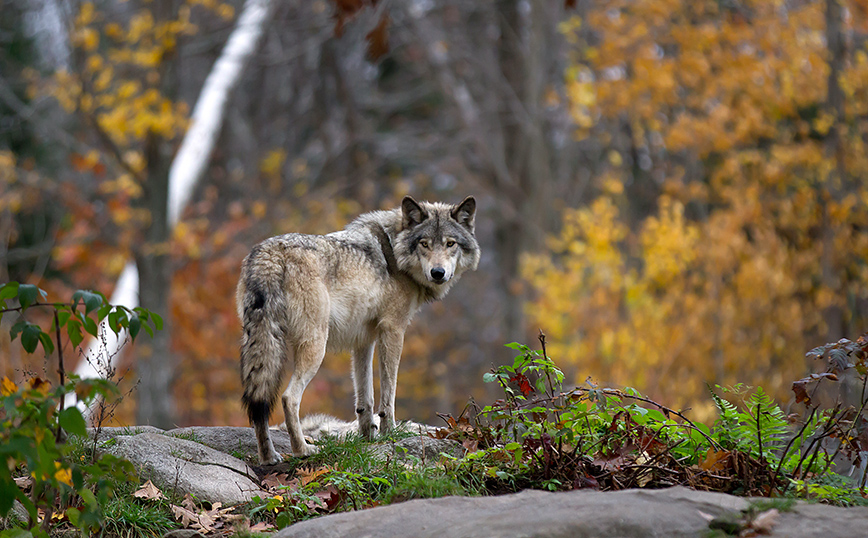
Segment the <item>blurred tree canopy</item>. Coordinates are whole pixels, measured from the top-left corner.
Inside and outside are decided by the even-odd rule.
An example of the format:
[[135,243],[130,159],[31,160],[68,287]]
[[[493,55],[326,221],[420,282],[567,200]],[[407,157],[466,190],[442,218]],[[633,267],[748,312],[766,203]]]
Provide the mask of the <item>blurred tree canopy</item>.
[[571,111],[581,137],[595,137],[604,143],[609,165],[596,178],[599,195],[587,206],[565,212],[562,231],[548,242],[549,256],[527,256],[523,270],[539,294],[528,310],[536,324],[548,328],[553,356],[570,358],[580,376],[631,385],[682,405],[707,408],[705,384],[743,382],[772,388],[786,402],[790,382],[809,368],[803,353],[818,342],[863,332],[868,312],[868,197],[865,190],[868,74],[865,7],[861,2],[699,2],[672,0],[588,3],[583,13],[561,24],[572,46],[572,61],[567,73]]

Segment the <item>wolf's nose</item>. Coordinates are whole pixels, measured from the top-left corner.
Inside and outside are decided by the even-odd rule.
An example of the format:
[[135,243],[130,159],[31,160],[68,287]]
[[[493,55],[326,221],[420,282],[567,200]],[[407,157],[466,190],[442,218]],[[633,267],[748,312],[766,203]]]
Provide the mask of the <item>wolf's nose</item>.
[[445,277],[446,273],[445,269],[440,267],[436,267],[431,269],[430,274],[433,279],[439,281]]

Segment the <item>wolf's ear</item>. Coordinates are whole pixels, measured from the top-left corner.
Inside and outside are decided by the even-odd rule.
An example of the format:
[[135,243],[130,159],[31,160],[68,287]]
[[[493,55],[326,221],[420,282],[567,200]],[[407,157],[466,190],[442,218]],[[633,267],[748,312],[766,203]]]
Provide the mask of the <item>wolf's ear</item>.
[[409,195],[404,197],[402,204],[402,217],[403,229],[406,229],[415,226],[419,224],[428,218],[428,213]]
[[474,196],[468,196],[457,206],[452,210],[451,214],[452,218],[472,232],[474,231],[476,204]]

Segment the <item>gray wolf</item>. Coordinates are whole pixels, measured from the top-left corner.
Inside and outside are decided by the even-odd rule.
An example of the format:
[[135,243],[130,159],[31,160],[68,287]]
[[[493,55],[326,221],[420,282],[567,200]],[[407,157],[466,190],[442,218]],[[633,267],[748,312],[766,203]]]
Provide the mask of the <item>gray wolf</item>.
[[373,353],[376,344],[380,373],[379,430],[384,433],[395,426],[394,410],[397,375],[405,331],[415,313],[425,303],[443,298],[463,272],[477,268],[481,251],[474,235],[476,201],[470,196],[457,205],[419,202],[407,195],[398,209],[363,214],[340,231],[321,236],[292,233],[270,238],[255,246],[243,262],[236,297],[243,330],[241,348],[242,401],[256,434],[261,464],[275,464],[283,459],[275,452],[268,430],[268,419],[279,394],[286,364],[291,361],[294,369],[281,400],[294,456],[311,455],[316,449],[305,441],[298,414],[303,391],[319,369],[326,351],[352,350],[352,371],[359,434],[371,438],[374,434]]

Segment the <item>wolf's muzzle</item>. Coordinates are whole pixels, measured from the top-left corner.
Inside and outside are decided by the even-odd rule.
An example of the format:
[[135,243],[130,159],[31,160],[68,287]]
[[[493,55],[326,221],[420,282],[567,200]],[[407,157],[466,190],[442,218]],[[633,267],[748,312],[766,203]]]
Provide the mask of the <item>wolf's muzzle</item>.
[[430,275],[433,281],[437,283],[441,283],[445,280],[446,272],[445,268],[439,267],[435,267],[430,270]]

